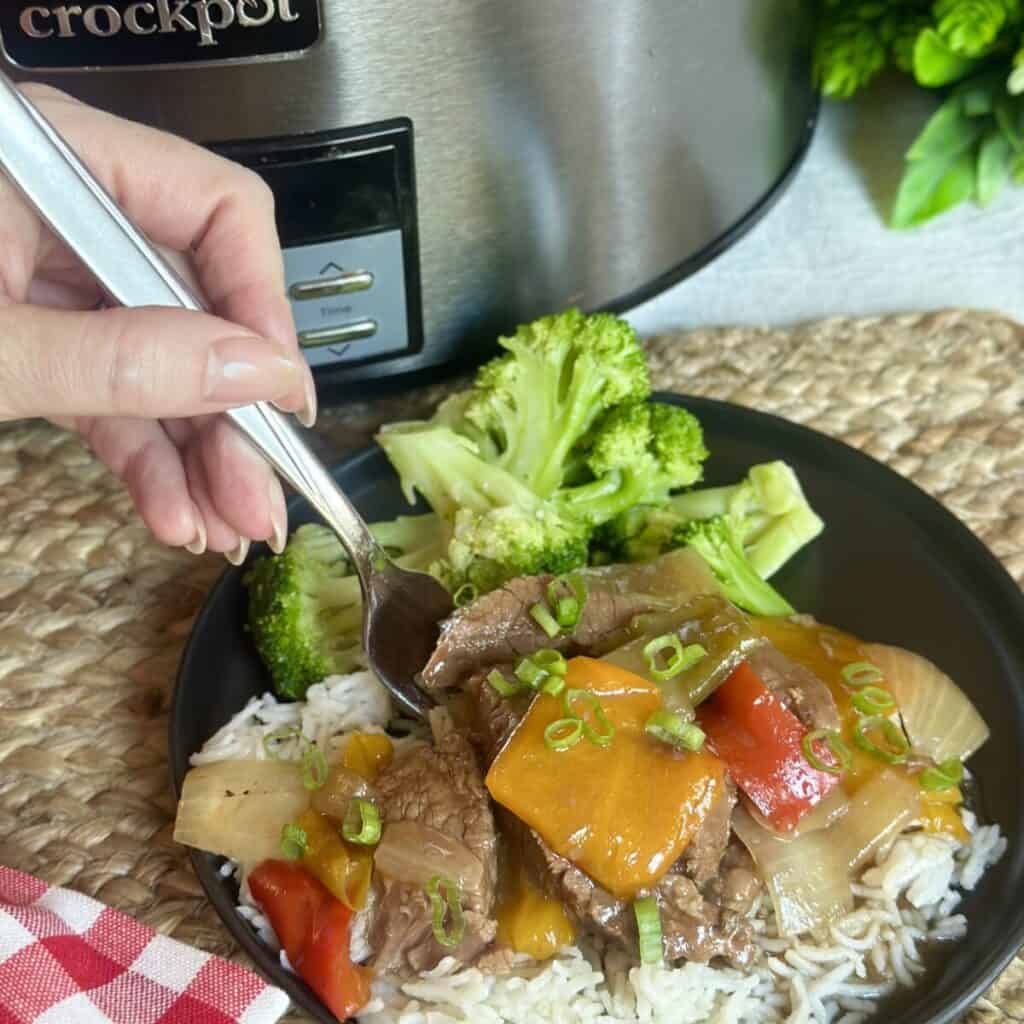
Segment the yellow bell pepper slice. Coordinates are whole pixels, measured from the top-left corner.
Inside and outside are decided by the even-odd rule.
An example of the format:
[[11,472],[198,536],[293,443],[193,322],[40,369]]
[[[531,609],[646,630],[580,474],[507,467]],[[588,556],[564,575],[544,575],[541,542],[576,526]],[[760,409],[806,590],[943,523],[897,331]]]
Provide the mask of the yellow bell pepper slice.
[[342,766],[369,782],[373,782],[380,771],[389,763],[393,756],[393,744],[386,735],[374,733],[355,733],[349,738],[342,756]]
[[373,858],[371,849],[355,848],[345,843],[327,817],[314,810],[308,810],[299,816],[295,823],[306,835],[306,846],[299,863],[326,886],[329,891],[350,909],[359,910],[365,906],[372,876]]
[[494,762],[485,780],[492,797],[541,835],[553,850],[573,862],[613,895],[627,900],[654,884],[679,857],[724,789],[724,771],[721,762],[708,752],[680,752],[644,733],[645,720],[663,703],[657,685],[619,667],[593,658],[577,657],[568,662],[566,687],[589,691],[599,700],[605,715],[615,728],[613,742],[603,747],[584,739],[567,749],[553,750],[544,741],[545,728],[565,715],[561,699],[540,693]]

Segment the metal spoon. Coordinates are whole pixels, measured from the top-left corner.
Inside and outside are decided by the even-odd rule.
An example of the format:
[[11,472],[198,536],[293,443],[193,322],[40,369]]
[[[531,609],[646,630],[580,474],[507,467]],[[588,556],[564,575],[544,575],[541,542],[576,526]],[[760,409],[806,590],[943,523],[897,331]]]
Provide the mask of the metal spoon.
[[[229,410],[226,414],[285,480],[305,497],[337,535],[350,556],[360,580],[363,597],[363,641],[370,666],[405,711],[424,716],[434,703],[414,680],[435,647],[440,621],[453,610],[449,593],[429,575],[398,569],[375,541],[366,524],[288,419],[265,402]],[[112,301],[124,306],[170,306],[204,311],[205,305],[124,213],[40,112],[0,72],[0,167],[60,239],[83,261]]]

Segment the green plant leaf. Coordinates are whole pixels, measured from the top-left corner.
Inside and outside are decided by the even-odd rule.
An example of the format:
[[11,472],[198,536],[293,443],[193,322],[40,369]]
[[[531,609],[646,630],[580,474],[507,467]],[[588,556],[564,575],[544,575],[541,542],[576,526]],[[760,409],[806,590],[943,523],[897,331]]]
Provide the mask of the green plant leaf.
[[1019,0],[935,0],[933,11],[938,33],[955,53],[970,58],[977,58],[988,54],[993,49],[1008,18],[1019,6]]
[[1000,132],[995,131],[985,137],[979,148],[977,171],[977,198],[980,206],[988,206],[997,196],[1010,177],[1013,150],[1009,141]]
[[1018,185],[1024,184],[1024,154],[1017,154],[1012,158],[1011,169],[1011,173],[1014,183]]
[[906,155],[907,161],[940,160],[955,157],[975,144],[983,129],[983,125],[976,120],[965,115],[960,95],[953,95],[946,100],[929,119],[920,134],[912,144]]
[[916,81],[921,85],[928,87],[940,87],[963,79],[978,67],[979,61],[957,55],[934,29],[928,28],[919,33],[914,44],[913,57],[913,70]]
[[1024,104],[1009,95],[1003,94],[996,97],[993,107],[993,112],[997,125],[1004,136],[1016,152],[1024,152],[1024,131],[1022,131],[1022,114],[1024,114]]
[[909,162],[900,185],[890,222],[892,227],[902,229],[917,226],[970,198],[975,194],[977,182],[977,160],[972,148],[946,158],[937,157]]

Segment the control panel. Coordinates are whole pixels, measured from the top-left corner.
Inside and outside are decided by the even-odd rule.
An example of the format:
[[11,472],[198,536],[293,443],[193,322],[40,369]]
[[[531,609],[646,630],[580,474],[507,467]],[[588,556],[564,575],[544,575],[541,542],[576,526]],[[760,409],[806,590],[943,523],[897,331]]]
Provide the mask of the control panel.
[[393,230],[284,249],[286,284],[292,305],[300,343],[312,367],[408,352],[409,343],[401,232]]
[[274,191],[277,223],[284,256],[287,295],[291,302],[301,347],[318,378],[342,381],[358,377],[358,368],[411,355],[422,349],[423,341],[411,123],[404,119],[332,132],[216,145],[215,150],[254,169]]

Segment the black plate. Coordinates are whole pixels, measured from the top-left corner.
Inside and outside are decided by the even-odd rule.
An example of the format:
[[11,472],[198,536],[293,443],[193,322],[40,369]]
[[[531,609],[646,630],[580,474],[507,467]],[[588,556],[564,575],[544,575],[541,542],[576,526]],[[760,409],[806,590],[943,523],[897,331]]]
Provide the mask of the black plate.
[[[732,483],[753,464],[782,457],[795,468],[811,502],[828,524],[824,534],[789,563],[774,581],[797,608],[870,640],[904,645],[933,659],[969,692],[993,732],[971,765],[980,779],[983,819],[999,823],[1010,842],[1009,850],[962,906],[969,919],[968,937],[937,959],[927,982],[883,1015],[888,1024],[952,1021],[986,988],[1024,943],[1024,792],[1024,598],[1016,584],[981,542],[940,504],[891,470],[844,444],[778,418],[711,400],[662,395],[659,399],[687,406],[701,419],[712,456],[707,465],[707,484]],[[243,630],[245,603],[241,569],[229,569],[218,582],[199,616],[181,664],[171,719],[170,750],[175,787],[179,789],[191,754],[252,696],[268,689],[269,681]],[[193,862],[202,885],[232,934],[265,974],[319,1021],[334,1021],[309,990],[281,968],[234,911],[235,888],[217,875],[215,857],[193,850]],[[367,520],[387,518],[407,510],[395,476],[381,451],[373,447],[347,459],[334,474]],[[303,502],[291,504],[292,525],[314,518]]]

